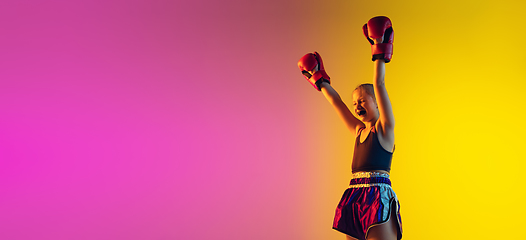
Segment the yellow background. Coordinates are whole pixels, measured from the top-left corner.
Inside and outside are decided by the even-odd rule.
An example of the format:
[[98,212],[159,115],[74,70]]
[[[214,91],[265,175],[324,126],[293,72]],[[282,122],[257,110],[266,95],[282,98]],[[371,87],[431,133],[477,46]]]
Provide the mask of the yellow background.
[[[392,21],[395,34],[393,60],[387,65],[386,80],[396,119],[396,145],[391,174],[394,189],[400,198],[405,239],[521,239],[521,226],[525,214],[523,169],[525,165],[523,155],[525,129],[524,112],[526,79],[523,74],[526,36],[523,18],[526,3],[519,1],[334,1],[313,2],[308,16],[319,15],[321,20],[312,26],[312,33],[322,37],[307,42],[305,49],[309,51],[316,50],[321,54],[334,86],[347,103],[351,102],[351,92],[358,83],[371,82],[373,65],[369,58],[370,51],[360,29],[369,18],[379,15],[389,16]],[[353,140],[327,102],[314,112],[305,113],[324,133],[314,137],[315,158],[325,159],[313,167],[312,193],[314,198],[306,204],[306,209],[318,209],[318,219],[311,219],[312,228],[320,230],[305,239],[343,239],[342,234],[318,227],[331,220],[335,205],[347,183]],[[308,97],[323,101],[323,96],[312,91]]]

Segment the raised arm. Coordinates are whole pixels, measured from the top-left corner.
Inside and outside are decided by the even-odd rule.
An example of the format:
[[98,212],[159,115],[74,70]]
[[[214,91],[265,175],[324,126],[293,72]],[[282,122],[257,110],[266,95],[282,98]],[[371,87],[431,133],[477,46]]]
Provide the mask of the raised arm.
[[382,58],[374,61],[374,76],[373,83],[380,116],[379,117],[378,123],[382,129],[387,134],[394,134],[394,129],[395,121],[392,106],[386,89],[385,82],[385,62]]
[[330,78],[326,72],[320,55],[316,52],[312,53],[309,53],[303,56],[298,62],[298,66],[304,76],[313,86],[316,90],[321,91],[329,102],[335,109],[337,113],[342,119],[350,131],[354,134],[356,134],[358,129],[364,126],[362,122],[355,118],[338,93],[334,90],[330,84]]
[[335,109],[337,113],[347,127],[353,135],[356,135],[358,129],[366,126],[353,115],[347,106],[342,100],[340,96],[336,91],[329,83],[323,82],[321,85],[321,90],[324,95],[329,102]]
[[374,62],[374,76],[373,83],[380,116],[379,117],[377,124],[382,135],[387,139],[390,144],[394,144],[394,128],[395,122],[392,107],[387,92],[385,84],[385,64],[391,61],[393,50],[394,33],[390,19],[384,16],[378,16],[370,19],[363,27],[364,34],[371,45],[372,59]]

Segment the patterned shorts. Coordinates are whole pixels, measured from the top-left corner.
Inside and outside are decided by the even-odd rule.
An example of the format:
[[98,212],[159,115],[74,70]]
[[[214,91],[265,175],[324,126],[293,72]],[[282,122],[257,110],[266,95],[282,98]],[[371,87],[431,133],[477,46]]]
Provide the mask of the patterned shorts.
[[369,172],[359,172],[353,174],[349,187],[344,193],[337,207],[333,224],[334,229],[350,236],[361,240],[365,240],[369,229],[374,226],[387,222],[391,215],[391,211],[393,207],[396,209],[397,221],[399,229],[398,234],[398,239],[401,239],[402,229],[400,211],[400,206],[396,195],[392,189],[389,175],[385,173]]

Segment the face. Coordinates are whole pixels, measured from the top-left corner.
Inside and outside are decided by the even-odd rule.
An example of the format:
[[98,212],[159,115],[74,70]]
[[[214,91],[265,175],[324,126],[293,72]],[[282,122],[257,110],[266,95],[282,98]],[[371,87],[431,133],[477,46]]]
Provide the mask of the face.
[[374,98],[365,91],[366,90],[358,89],[353,92],[353,113],[356,118],[363,122],[372,122],[377,120],[379,116],[378,107]]

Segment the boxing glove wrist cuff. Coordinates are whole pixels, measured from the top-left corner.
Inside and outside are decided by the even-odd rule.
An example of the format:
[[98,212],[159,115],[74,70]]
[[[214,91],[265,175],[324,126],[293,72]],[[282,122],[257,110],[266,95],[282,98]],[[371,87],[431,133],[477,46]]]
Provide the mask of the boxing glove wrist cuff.
[[330,84],[330,79],[328,75],[326,74],[325,70],[321,70],[316,72],[309,78],[309,82],[319,91],[321,91],[321,84],[322,82],[326,82]]
[[393,52],[393,44],[391,43],[380,43],[378,44],[371,45],[372,54],[373,56],[372,60],[374,61],[377,59],[384,59],[387,64],[391,59]]

